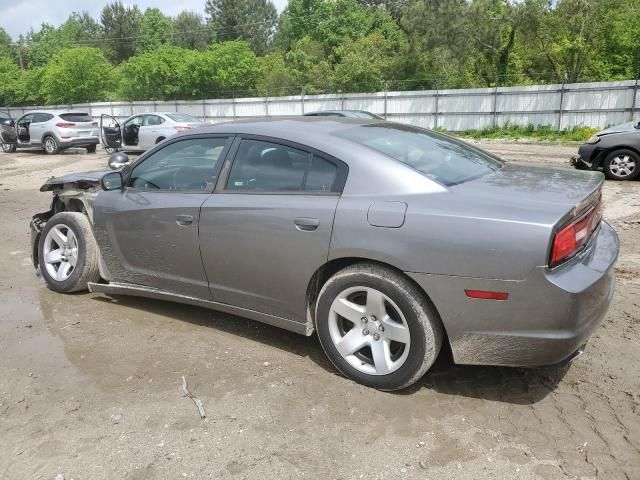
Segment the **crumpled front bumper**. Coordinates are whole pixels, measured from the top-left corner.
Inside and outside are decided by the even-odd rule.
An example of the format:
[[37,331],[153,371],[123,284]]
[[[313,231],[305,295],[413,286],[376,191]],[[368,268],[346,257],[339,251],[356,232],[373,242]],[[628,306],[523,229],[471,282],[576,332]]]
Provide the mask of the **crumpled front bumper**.
[[35,214],[30,223],[30,234],[31,256],[32,262],[37,273],[39,274],[39,267],[38,252],[41,233],[47,221],[53,214],[52,209],[46,212]]

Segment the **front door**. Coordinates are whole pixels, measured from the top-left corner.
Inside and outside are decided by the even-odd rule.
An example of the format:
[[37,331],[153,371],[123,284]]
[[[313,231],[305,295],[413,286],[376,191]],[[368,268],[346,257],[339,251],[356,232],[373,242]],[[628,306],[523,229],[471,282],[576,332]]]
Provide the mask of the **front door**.
[[17,143],[17,135],[15,122],[14,122],[9,114],[8,113],[6,117],[3,114],[0,120],[0,139],[3,145],[9,146]]
[[16,123],[17,137],[18,144],[26,145],[30,145],[30,126],[32,122],[34,114],[29,113],[19,118]]
[[122,148],[122,133],[120,124],[115,117],[102,113],[100,121],[100,138],[102,146],[106,148],[110,148],[116,150]]
[[240,141],[225,184],[219,184],[215,194],[206,200],[202,208],[200,223],[200,240],[202,256],[214,300],[264,313],[302,322],[306,320],[306,292],[308,283],[315,271],[327,261],[334,215],[339,197],[339,175],[344,166],[304,150],[273,141],[246,138]]
[[216,182],[220,164],[230,143],[230,137],[205,135],[176,140],[148,156],[142,157],[125,172],[125,187],[120,191],[101,191],[98,195],[94,207],[94,226],[100,250],[114,281],[140,284],[204,299],[211,299],[207,280],[201,259],[198,236],[198,227],[201,206],[210,197]]

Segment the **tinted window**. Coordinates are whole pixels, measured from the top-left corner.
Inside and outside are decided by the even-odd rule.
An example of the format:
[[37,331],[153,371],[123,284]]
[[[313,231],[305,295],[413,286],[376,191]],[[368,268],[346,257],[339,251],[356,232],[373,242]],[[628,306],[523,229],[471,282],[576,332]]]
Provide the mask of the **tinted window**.
[[185,192],[203,192],[208,191],[215,185],[217,168],[220,157],[228,138],[197,138],[175,142],[156,152],[134,168],[128,185],[136,189],[152,190],[165,190]]
[[32,123],[41,123],[46,122],[53,118],[53,115],[45,113],[35,113],[33,117]]
[[177,113],[171,113],[165,115],[175,122],[197,123],[201,121],[187,114]]
[[89,114],[85,113],[62,113],[64,114],[57,115],[62,119],[69,122],[92,122],[93,120]]
[[307,176],[304,189],[305,191],[322,192],[331,192],[335,182],[337,174],[337,166],[326,160],[314,155],[311,166]]
[[153,126],[160,125],[165,122],[163,118],[156,115],[147,115],[144,117],[144,121],[143,125],[146,126]]
[[423,129],[407,125],[388,123],[378,123],[369,125],[363,125],[336,132],[334,134],[381,152],[417,170],[429,178],[443,185],[448,186],[464,182],[499,169],[503,165],[498,159],[481,150],[447,136]]
[[236,156],[227,183],[227,190],[284,192],[297,191],[302,191],[306,172],[309,168],[312,156],[310,153],[275,143],[251,140],[242,140]]

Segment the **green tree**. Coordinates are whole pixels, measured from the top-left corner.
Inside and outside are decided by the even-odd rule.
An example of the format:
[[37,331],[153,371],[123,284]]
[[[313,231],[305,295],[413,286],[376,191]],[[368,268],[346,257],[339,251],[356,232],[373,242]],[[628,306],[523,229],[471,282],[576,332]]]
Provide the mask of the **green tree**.
[[196,13],[188,11],[183,11],[174,19],[173,26],[173,45],[180,47],[190,49],[202,50],[208,46],[211,41],[211,28],[205,22],[202,16]]
[[141,19],[141,13],[137,6],[130,7],[126,6],[119,0],[110,4],[105,5],[100,16],[100,22],[103,35],[104,48],[108,58],[115,63],[119,63],[126,60],[134,54],[136,50],[136,40],[139,34]]
[[206,0],[205,11],[212,25],[216,40],[223,41],[240,39],[248,41],[254,52],[260,55],[265,53],[273,36],[277,22],[277,11],[273,3],[269,0]]
[[171,43],[173,31],[173,23],[171,19],[163,14],[158,8],[147,8],[141,18],[139,35],[137,39],[136,48],[136,52],[146,52],[157,49],[159,46]]
[[0,58],[0,105],[7,106],[14,105],[20,101],[19,82],[21,75],[20,69],[11,58],[5,56]]
[[107,94],[112,68],[99,49],[90,47],[81,47],[79,48],[64,49],[54,56],[44,69],[40,91],[47,103],[52,104],[65,104],[104,100]]
[[11,44],[13,43],[11,38],[4,29],[0,27],[0,59],[5,58],[14,58],[14,50]]

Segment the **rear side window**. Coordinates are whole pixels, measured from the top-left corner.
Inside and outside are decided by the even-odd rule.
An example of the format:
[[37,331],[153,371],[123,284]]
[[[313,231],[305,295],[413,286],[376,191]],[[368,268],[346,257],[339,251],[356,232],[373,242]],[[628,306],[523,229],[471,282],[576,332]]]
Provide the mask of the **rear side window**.
[[337,174],[337,168],[334,164],[311,153],[291,147],[275,143],[255,140],[243,140],[240,144],[227,181],[226,190],[231,191],[266,192],[331,192],[333,188]]
[[407,125],[390,123],[374,123],[376,124],[362,125],[335,132],[334,135],[347,139],[387,155],[413,168],[429,178],[445,186],[450,186],[465,182],[500,169],[503,165],[500,160],[481,150],[450,137],[431,131]]
[[62,119],[69,122],[92,122],[93,120],[89,114],[85,113],[62,113],[64,114],[57,115]]
[[32,123],[43,123],[48,121],[52,119],[53,115],[52,114],[44,113],[35,113],[33,117]]

